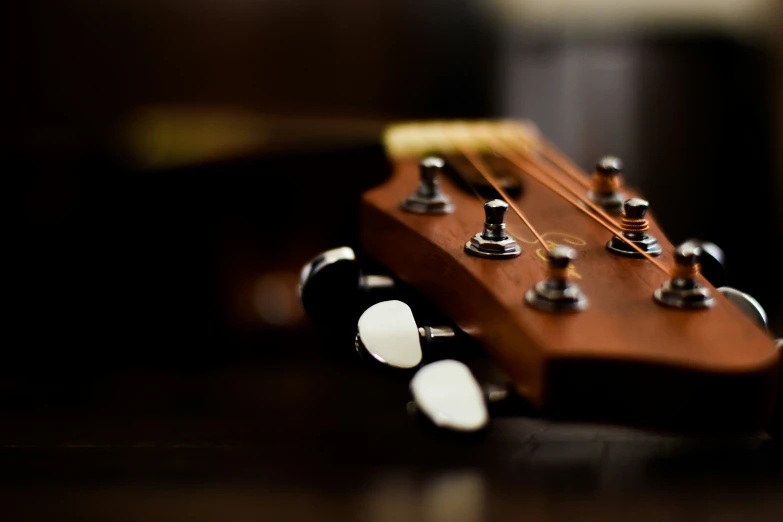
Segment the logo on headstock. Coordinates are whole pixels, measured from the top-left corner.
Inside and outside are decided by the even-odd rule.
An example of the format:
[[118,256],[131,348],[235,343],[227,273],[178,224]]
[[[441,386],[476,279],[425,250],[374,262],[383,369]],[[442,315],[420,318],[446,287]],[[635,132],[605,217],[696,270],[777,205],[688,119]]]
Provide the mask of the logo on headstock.
[[[578,248],[586,246],[587,242],[582,239],[567,233],[554,231],[541,234],[542,239],[544,239],[550,248],[557,246],[559,243],[551,239],[552,237],[559,238],[562,243]],[[540,243],[537,239],[527,239],[514,235],[512,236],[519,242],[531,245]],[[576,270],[572,263],[568,269],[571,276],[582,280],[582,276]],[[545,252],[543,248],[538,248],[535,253],[542,261],[547,262]]]

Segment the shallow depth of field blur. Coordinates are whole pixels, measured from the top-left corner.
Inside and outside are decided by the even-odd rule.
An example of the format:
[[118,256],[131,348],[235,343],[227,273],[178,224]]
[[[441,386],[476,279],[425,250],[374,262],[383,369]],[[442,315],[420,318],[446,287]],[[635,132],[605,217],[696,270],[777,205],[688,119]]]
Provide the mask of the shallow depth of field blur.
[[294,292],[298,267],[314,249],[270,247],[283,199],[296,196],[324,216],[311,246],[330,247],[350,224],[328,221],[327,186],[349,197],[353,182],[338,168],[311,169],[313,181],[287,179],[284,168],[257,171],[253,186],[236,183],[227,172],[199,170],[199,166],[278,152],[325,150],[372,142],[385,122],[415,118],[522,117],[532,119],[549,138],[587,170],[601,154],[614,153],[625,160],[627,180],[649,198],[655,216],[675,243],[693,237],[717,242],[728,254],[729,284],[754,295],[771,315],[773,329],[783,334],[783,277],[776,268],[783,253],[783,127],[781,3],[771,0],[125,0],[13,1],[7,6],[2,138],[13,220],[20,316],[31,323],[56,320],[71,334],[90,328],[89,314],[124,325],[137,324],[127,314],[146,302],[142,316],[175,337],[195,324],[234,334],[294,328],[303,318]]

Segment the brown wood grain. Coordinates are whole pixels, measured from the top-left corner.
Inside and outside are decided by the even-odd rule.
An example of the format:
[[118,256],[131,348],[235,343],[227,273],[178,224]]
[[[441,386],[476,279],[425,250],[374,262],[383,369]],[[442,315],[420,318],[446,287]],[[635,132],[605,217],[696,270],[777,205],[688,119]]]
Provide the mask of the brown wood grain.
[[[589,309],[577,314],[554,314],[537,311],[524,304],[523,294],[545,275],[541,248],[516,216],[507,215],[509,232],[521,240],[522,256],[507,260],[489,260],[466,255],[463,244],[483,226],[483,203],[443,178],[442,187],[452,197],[457,209],[452,215],[430,216],[401,212],[398,203],[418,186],[418,171],[416,159],[398,160],[391,179],[363,195],[361,235],[368,253],[446,312],[460,328],[480,342],[502,366],[520,393],[548,415],[636,424],[667,429],[754,430],[767,424],[775,403],[778,356],[772,339],[718,293],[716,306],[703,312],[666,309],[655,303],[651,294],[668,277],[649,262],[612,255],[604,248],[610,233],[541,184],[525,176],[525,192],[519,202],[522,210],[546,240],[570,244],[578,251],[575,268],[581,278],[575,279],[589,298]],[[672,246],[652,218],[649,232],[657,237],[664,249],[662,264],[672,266]]]

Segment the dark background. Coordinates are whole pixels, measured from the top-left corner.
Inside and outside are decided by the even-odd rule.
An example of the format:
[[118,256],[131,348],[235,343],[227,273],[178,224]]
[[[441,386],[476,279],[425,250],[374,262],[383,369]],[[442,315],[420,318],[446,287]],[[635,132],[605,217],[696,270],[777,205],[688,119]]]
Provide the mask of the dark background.
[[[759,268],[753,250],[762,248],[770,266],[781,253],[781,200],[779,99],[780,54],[771,32],[727,29],[714,24],[678,25],[671,21],[634,28],[632,23],[580,30],[572,24],[537,26],[535,20],[516,25],[496,2],[455,1],[395,2],[242,1],[228,2],[36,2],[7,4],[3,114],[3,145],[12,182],[14,229],[26,237],[49,233],[81,212],[90,226],[111,221],[96,216],[90,205],[113,206],[131,185],[136,209],[162,196],[159,186],[175,176],[165,169],[280,151],[371,144],[384,122],[405,118],[527,117],[586,170],[602,155],[611,152],[625,159],[627,180],[647,195],[657,218],[675,243],[692,236],[714,241],[728,253],[730,284],[752,294],[767,308],[779,330],[781,325],[780,279]],[[258,175],[270,189],[278,180],[272,170],[258,167]],[[320,166],[321,176],[340,177],[341,164]],[[230,184],[226,174],[215,174],[212,182]],[[267,190],[265,204],[282,191]],[[170,210],[183,198],[168,198]],[[769,20],[779,14],[770,3]]]
[[349,341],[306,320],[296,300],[295,285],[301,265],[319,250],[355,242],[357,195],[383,178],[387,168],[376,139],[384,122],[413,118],[525,117],[533,120],[548,137],[586,170],[605,152],[624,158],[627,180],[650,199],[654,214],[674,243],[693,236],[717,242],[728,255],[728,284],[753,294],[769,312],[774,332],[783,333],[783,279],[777,271],[783,243],[779,45],[763,31],[739,32],[709,25],[581,30],[577,27],[515,22],[485,3],[464,1],[361,1],[106,2],[81,0],[69,2],[13,2],[5,4],[1,151],[7,206],[4,295],[7,313],[0,386],[0,476],[14,516],[92,516],[122,520],[151,515],[209,518],[216,515],[373,520],[538,518],[619,517],[631,509],[648,519],[775,515],[780,494],[781,454],[765,439],[695,441],[592,426],[559,426],[522,419],[500,419],[483,440],[446,439],[410,422],[404,412],[407,376],[376,376],[353,359]]

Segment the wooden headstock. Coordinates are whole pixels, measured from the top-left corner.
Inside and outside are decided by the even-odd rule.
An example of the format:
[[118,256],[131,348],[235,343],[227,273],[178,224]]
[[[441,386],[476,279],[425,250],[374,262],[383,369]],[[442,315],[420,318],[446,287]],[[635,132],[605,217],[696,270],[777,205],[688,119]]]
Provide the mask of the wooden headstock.
[[[590,300],[586,310],[574,313],[547,313],[526,305],[524,294],[546,275],[545,249],[517,217],[507,213],[507,230],[522,245],[522,254],[511,259],[485,259],[465,254],[465,243],[483,227],[483,201],[445,176],[439,184],[455,206],[451,214],[430,215],[405,212],[399,205],[419,184],[419,158],[425,154],[485,154],[512,153],[551,173],[555,166],[541,151],[552,151],[532,126],[516,122],[436,123],[391,127],[385,138],[393,169],[391,179],[362,196],[361,237],[367,253],[452,318],[456,325],[483,345],[512,380],[516,391],[548,417],[613,422],[657,428],[683,430],[746,431],[764,427],[772,414],[776,397],[779,356],[773,340],[699,276],[699,281],[715,296],[715,306],[704,310],[677,310],[656,304],[652,294],[670,277],[648,260],[614,255],[605,246],[613,234],[586,213],[513,164],[507,164],[523,181],[524,191],[515,203],[548,244],[569,245],[578,253],[569,272]],[[673,247],[655,222],[649,218],[649,233],[656,237],[664,252],[656,261],[667,269],[673,266]],[[587,188],[562,174],[562,179],[587,195]],[[625,187],[628,197],[636,196]]]

